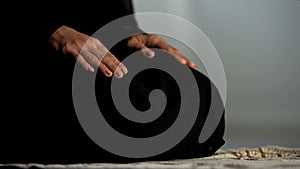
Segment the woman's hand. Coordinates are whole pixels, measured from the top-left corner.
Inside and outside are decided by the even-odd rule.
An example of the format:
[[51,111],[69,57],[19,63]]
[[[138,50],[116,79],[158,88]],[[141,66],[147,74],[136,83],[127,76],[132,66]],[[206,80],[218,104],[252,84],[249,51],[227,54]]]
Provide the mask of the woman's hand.
[[134,48],[141,50],[145,56],[152,58],[156,54],[148,47],[157,47],[168,52],[174,56],[180,63],[185,64],[192,68],[196,68],[196,64],[187,58],[175,48],[170,45],[162,38],[154,34],[137,34],[139,35],[135,35],[129,38],[128,42],[128,46]]
[[[118,78],[122,78],[128,71],[126,67],[111,53],[108,50],[99,40],[77,31],[69,27],[65,26],[60,26],[52,35],[50,39],[51,43],[57,51],[61,51],[65,54],[70,54],[75,57],[80,64],[87,70],[93,72],[96,70],[93,68],[99,68],[107,77],[111,77],[113,74]],[[168,52],[174,56],[180,63],[188,65],[192,68],[196,68],[196,64],[188,59],[175,48],[168,44],[165,40],[158,36],[153,34],[141,34],[132,36],[128,40],[128,47],[135,48],[141,50],[144,55],[151,58],[156,54],[148,47],[157,47]]]
[[122,78],[128,72],[126,67],[111,53],[107,49],[98,39],[86,35],[66,26],[62,26],[55,31],[51,36],[50,41],[54,47],[57,51],[61,50],[65,54],[70,54],[75,57],[80,64],[87,70],[94,72],[94,68],[99,68],[101,72],[103,72],[107,77],[111,77],[114,74],[118,78]]

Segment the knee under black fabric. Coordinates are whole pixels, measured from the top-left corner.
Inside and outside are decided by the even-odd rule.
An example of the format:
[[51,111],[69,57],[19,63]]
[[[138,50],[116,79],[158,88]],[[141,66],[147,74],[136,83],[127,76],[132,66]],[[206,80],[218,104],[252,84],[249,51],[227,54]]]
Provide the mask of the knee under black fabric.
[[[4,132],[2,132],[0,161],[3,163],[29,162],[40,163],[77,163],[100,162],[128,162],[154,160],[165,160],[202,157],[210,156],[224,144],[225,113],[224,108],[220,111],[222,119],[217,119],[217,126],[209,138],[204,143],[199,143],[199,137],[211,107],[211,97],[212,91],[218,94],[218,90],[210,80],[204,75],[196,70],[189,68],[196,80],[200,99],[198,114],[192,127],[183,139],[177,144],[165,152],[152,156],[144,158],[137,158],[123,157],[110,152],[99,146],[95,143],[83,129],[77,118],[72,100],[72,66],[71,62],[73,58],[65,56],[59,56],[55,57],[49,57],[50,60],[45,61],[45,68],[42,76],[35,74],[27,74],[29,80],[15,83],[15,88],[8,94],[10,98],[4,106],[9,108],[7,112],[2,114],[1,119],[7,121],[1,125]],[[188,102],[192,100],[187,93],[183,98],[178,85],[173,77],[166,72],[156,69],[148,69],[139,73],[135,76],[130,84],[129,93],[131,103],[137,110],[144,111],[150,108],[148,97],[150,92],[154,89],[158,89],[164,92],[167,99],[167,103],[164,112],[155,120],[151,122],[143,124],[132,122],[124,117],[117,111],[111,96],[111,84],[112,78],[104,77],[101,72],[97,72],[95,83],[95,90],[97,101],[103,115],[109,124],[117,131],[130,137],[141,138],[145,138],[157,135],[162,133],[169,129],[177,119],[182,99]],[[126,47],[121,48],[116,46],[111,51],[122,60],[134,52]],[[167,54],[162,56],[158,54],[154,57],[172,57]],[[216,101],[221,103],[222,101],[219,95],[217,95]],[[106,133],[99,133],[104,137]]]
[[[129,91],[128,90],[131,103],[138,111],[145,111],[150,108],[149,98],[149,94],[152,90],[157,89],[163,91],[167,99],[167,104],[163,113],[154,121],[147,123],[136,123],[124,118],[116,108],[111,96],[111,79],[107,79],[101,74],[98,75],[95,85],[96,87],[96,94],[99,106],[103,115],[109,124],[117,131],[130,137],[141,138],[151,137],[164,132],[172,126],[178,115],[183,98],[187,102],[191,102],[193,98],[188,95],[189,94],[183,96],[175,79],[167,72],[157,69],[146,69],[138,73],[133,79],[130,84]],[[205,157],[214,154],[225,142],[223,138],[225,126],[225,110],[218,90],[209,78],[195,69],[189,68],[197,82],[198,90],[192,92],[199,92],[200,99],[198,113],[194,125],[188,133],[177,145],[165,152],[151,157],[143,158],[128,158],[117,156],[113,157],[113,160],[130,161],[159,160],[163,160],[189,158]],[[220,115],[220,119],[216,119],[217,125],[209,138],[205,142],[201,143],[199,141],[199,137],[205,122],[207,121],[208,113],[216,113]],[[164,52],[158,52],[155,57],[168,57],[172,58],[174,57]],[[219,103],[211,105],[212,100]],[[219,112],[210,112],[210,108],[213,111],[221,111]],[[212,94],[213,93],[216,98],[212,99]],[[216,105],[222,107],[211,107]],[[139,57],[144,57],[141,53]],[[116,53],[120,53],[119,49]]]

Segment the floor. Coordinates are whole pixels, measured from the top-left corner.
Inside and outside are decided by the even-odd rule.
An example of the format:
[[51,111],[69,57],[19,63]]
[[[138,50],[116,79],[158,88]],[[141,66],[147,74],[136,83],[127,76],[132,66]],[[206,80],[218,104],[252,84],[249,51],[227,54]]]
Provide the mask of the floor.
[[141,162],[137,163],[123,164],[101,163],[85,164],[72,164],[68,165],[50,164],[46,165],[36,164],[11,164],[1,165],[0,163],[0,168],[28,169],[63,169],[67,168],[74,169],[122,169],[178,169],[214,169],[218,168],[223,169],[247,169],[249,168],[258,169],[262,168],[267,169],[300,169],[300,148],[291,148],[275,146],[265,146],[267,147],[251,148],[244,148],[234,149],[220,150],[216,152],[213,156],[204,158],[190,159],[183,160],[163,161]]

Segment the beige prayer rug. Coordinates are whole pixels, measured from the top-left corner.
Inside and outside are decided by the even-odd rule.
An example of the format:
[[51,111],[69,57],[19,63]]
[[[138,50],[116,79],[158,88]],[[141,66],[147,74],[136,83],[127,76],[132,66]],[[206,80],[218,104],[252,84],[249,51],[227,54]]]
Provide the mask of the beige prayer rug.
[[142,162],[136,163],[123,164],[103,163],[81,164],[68,164],[70,165],[51,164],[45,165],[32,163],[30,164],[0,164],[0,168],[35,169],[103,169],[199,169],[244,169],[300,169],[300,148],[290,148],[275,146],[265,146],[267,147],[253,148],[246,148],[230,149],[226,150],[222,149],[216,152],[213,156],[202,158],[187,159],[183,160],[161,161]]

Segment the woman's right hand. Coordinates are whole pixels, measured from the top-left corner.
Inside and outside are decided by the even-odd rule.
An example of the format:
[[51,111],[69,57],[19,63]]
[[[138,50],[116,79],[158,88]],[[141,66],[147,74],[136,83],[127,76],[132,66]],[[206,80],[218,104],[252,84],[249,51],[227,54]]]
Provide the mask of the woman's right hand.
[[98,39],[89,36],[85,34],[79,32],[69,27],[65,26],[61,26],[51,35],[50,40],[51,43],[57,51],[61,51],[65,54],[70,54],[75,57],[80,64],[88,71],[94,72],[97,67],[100,71],[104,73],[105,76],[110,77],[114,74],[118,78],[122,78],[128,71],[126,67],[111,53],[107,49]]

